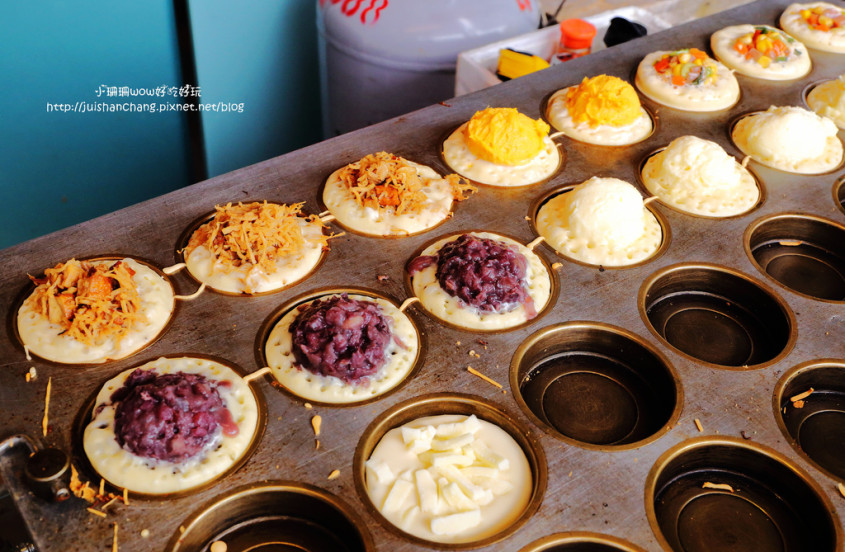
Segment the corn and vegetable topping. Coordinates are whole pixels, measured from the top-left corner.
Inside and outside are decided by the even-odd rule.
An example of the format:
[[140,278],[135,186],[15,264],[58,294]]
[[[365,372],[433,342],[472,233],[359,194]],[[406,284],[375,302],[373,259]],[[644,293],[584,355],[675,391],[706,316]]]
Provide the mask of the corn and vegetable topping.
[[791,48],[789,44],[793,43],[794,39],[773,29],[764,27],[755,27],[754,31],[738,38],[734,44],[734,49],[748,60],[754,60],[765,69],[773,62],[785,62],[803,53],[799,50]]
[[705,52],[696,48],[678,50],[665,54],[653,64],[655,69],[665,80],[676,86],[693,85],[711,85],[715,82],[718,72],[718,65]]
[[816,7],[814,8],[801,10],[800,14],[804,21],[813,29],[827,32],[834,28],[845,27],[845,11],[839,9],[827,7]]

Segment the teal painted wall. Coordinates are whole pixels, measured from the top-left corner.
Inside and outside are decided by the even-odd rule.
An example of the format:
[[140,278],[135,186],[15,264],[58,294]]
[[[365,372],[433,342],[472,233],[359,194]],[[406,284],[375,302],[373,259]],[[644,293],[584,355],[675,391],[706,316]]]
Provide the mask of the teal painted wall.
[[188,184],[188,149],[184,116],[177,113],[47,113],[47,103],[103,102],[95,93],[100,85],[138,87],[179,86],[180,74],[172,2],[165,0],[129,2],[40,0],[36,2],[3,2],[0,8],[0,35],[2,42],[0,93],[0,195],[8,217],[0,227],[0,248],[80,222]]
[[[47,103],[127,102],[127,98],[96,97],[100,85],[140,88],[177,85],[182,82],[172,1],[125,2],[39,0],[35,2],[1,2],[0,9],[0,40],[2,44],[0,91],[0,198],[7,207],[7,220],[0,227],[0,249],[190,184],[190,165],[186,116],[182,113],[47,113]],[[203,119],[208,174],[212,177],[320,141],[320,118],[316,26],[316,0],[197,0],[189,3],[201,102],[243,104],[242,112],[205,112]],[[148,99],[128,98],[146,104]]]
[[244,2],[225,0],[194,0],[189,2],[198,79],[202,93],[202,101],[243,104],[243,112],[203,112],[203,126],[209,176],[217,175],[309,145],[321,139],[316,21],[316,0],[248,0]]

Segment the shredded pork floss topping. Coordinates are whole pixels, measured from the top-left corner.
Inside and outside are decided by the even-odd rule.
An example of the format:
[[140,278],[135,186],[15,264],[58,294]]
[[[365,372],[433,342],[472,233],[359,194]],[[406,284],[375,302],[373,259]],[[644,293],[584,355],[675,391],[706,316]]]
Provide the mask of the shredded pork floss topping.
[[[419,175],[416,168],[400,157],[383,152],[368,155],[359,161],[346,166],[337,174],[340,180],[352,194],[359,205],[375,209],[392,207],[397,215],[421,212],[428,198],[422,189],[427,184]],[[454,201],[466,199],[465,194],[473,193],[477,189],[455,174],[450,174],[444,177],[451,188]]]
[[[265,202],[241,203],[215,207],[216,211],[212,220],[198,229],[192,236],[187,248],[188,252],[201,245],[205,246],[224,267],[236,268],[247,264],[260,267],[267,274],[275,273],[277,266],[276,261],[283,257],[299,253],[305,244],[299,221],[303,203],[289,205],[269,203]],[[305,217],[306,222],[323,224],[315,217]],[[320,236],[322,247],[327,247],[328,236]]]
[[141,302],[136,283],[133,279],[134,271],[120,260],[113,263],[96,263],[72,259],[45,270],[45,278],[30,278],[37,286],[28,300],[33,310],[48,318],[50,322],[62,326],[64,334],[88,345],[99,344],[110,338],[114,338],[119,342],[136,322],[145,320],[140,312]]

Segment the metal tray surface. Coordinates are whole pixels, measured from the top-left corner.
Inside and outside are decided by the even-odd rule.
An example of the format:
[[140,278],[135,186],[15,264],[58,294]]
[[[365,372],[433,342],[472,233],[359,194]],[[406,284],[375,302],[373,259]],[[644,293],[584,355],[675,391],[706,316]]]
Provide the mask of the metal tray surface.
[[[845,497],[838,495],[837,481],[798,454],[777,424],[772,398],[781,376],[793,367],[819,359],[845,359],[845,304],[794,293],[758,270],[745,246],[745,230],[759,218],[780,213],[806,213],[843,225],[845,219],[834,188],[844,169],[817,176],[790,175],[750,162],[765,190],[763,203],[745,215],[721,220],[690,216],[656,204],[671,229],[671,241],[663,254],[633,268],[604,270],[563,260],[543,244],[536,250],[550,262],[558,263],[559,297],[549,312],[533,323],[511,331],[481,335],[446,327],[413,306],[409,312],[423,335],[424,364],[392,394],[360,406],[304,408],[304,402],[273,387],[267,377],[254,382],[269,405],[266,432],[251,458],[235,473],[198,492],[170,499],[138,499],[112,506],[106,519],[90,515],[78,498],[53,505],[35,497],[22,482],[22,454],[0,458],[4,478],[40,551],[100,550],[112,547],[113,521],[118,524],[121,551],[162,550],[191,514],[232,489],[280,479],[317,487],[337,496],[363,519],[378,551],[405,552],[434,549],[401,537],[382,526],[355,488],[353,458],[363,431],[391,407],[424,394],[453,392],[477,396],[528,428],[546,454],[549,481],[541,504],[530,520],[512,534],[480,549],[515,551],[552,534],[567,532],[602,533],[650,551],[663,548],[648,519],[645,496],[649,471],[671,449],[696,437],[732,438],[766,447],[806,471],[839,525],[845,518]],[[432,231],[404,239],[375,239],[349,233],[333,241],[324,263],[310,278],[277,294],[239,298],[210,292],[178,305],[170,328],[155,344],[128,358],[100,365],[77,367],[27,360],[12,331],[13,311],[30,275],[69,258],[113,254],[138,256],[163,267],[177,263],[175,248],[187,226],[218,203],[243,200],[304,201],[307,212],[320,213],[320,187],[332,170],[382,149],[450,173],[438,153],[444,136],[486,106],[509,106],[539,118],[549,93],[602,72],[632,81],[638,63],[648,52],[692,46],[709,50],[709,34],[725,26],[747,22],[775,25],[788,0],[761,0],[488,89],[439,104],[190,186],[0,252],[0,310],[6,317],[7,331],[0,333],[0,398],[1,438],[18,433],[41,437],[45,387],[52,377],[49,432],[42,442],[76,452],[74,422],[84,405],[106,380],[127,368],[163,355],[195,353],[223,358],[249,372],[259,369],[255,336],[278,307],[297,296],[321,288],[364,287],[400,302],[410,295],[403,272],[405,263],[422,245],[440,235],[479,227],[531,242],[536,236],[528,219],[537,200],[553,190],[597,175],[618,177],[639,186],[638,171],[643,158],[685,133],[716,141],[737,158],[743,157],[729,138],[729,126],[739,115],[777,105],[804,105],[804,90],[813,83],[833,78],[845,71],[845,56],[812,51],[813,70],[798,81],[772,82],[737,76],[743,93],[737,106],[714,114],[684,113],[642,99],[657,121],[653,136],[630,147],[597,147],[558,137],[567,157],[561,171],[548,181],[530,187],[503,189],[486,186],[456,209],[454,217]],[[576,446],[543,430],[520,408],[509,383],[512,358],[519,345],[540,329],[574,320],[614,326],[636,335],[666,358],[682,384],[682,406],[671,427],[643,445],[611,448]],[[747,275],[786,303],[794,315],[794,348],[755,369],[725,369],[681,355],[651,331],[638,307],[642,284],[657,271],[683,263],[714,265]],[[183,272],[172,278],[178,294],[191,294],[197,284]],[[506,386],[504,392],[465,371],[469,364]],[[310,420],[315,413],[323,417],[318,451]],[[31,365],[38,369],[36,381],[24,381]],[[842,527],[837,528],[836,550],[843,550]],[[326,478],[336,468],[341,477]]]

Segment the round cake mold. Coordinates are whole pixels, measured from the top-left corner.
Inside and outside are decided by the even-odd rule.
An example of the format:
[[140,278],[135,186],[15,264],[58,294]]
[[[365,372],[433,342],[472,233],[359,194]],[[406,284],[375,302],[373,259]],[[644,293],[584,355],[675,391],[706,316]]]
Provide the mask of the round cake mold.
[[829,172],[842,165],[843,157],[843,143],[837,135],[837,129],[831,120],[799,107],[787,106],[771,106],[765,111],[754,112],[741,116],[732,125],[730,135],[737,148],[754,161],[769,167],[788,172],[802,174],[820,174]]
[[514,166],[494,163],[476,157],[469,149],[465,137],[467,123],[463,123],[444,140],[441,149],[441,154],[445,162],[452,170],[476,183],[496,187],[520,187],[539,184],[547,180],[560,171],[564,160],[563,149],[548,136],[543,137],[543,148],[539,154],[529,162]]
[[751,260],[759,270],[782,286],[805,297],[832,302],[845,302],[845,225],[813,215],[798,213],[780,213],[761,218],[753,222],[745,232],[746,249]]
[[740,551],[763,550],[795,550],[808,549],[833,551],[842,538],[842,529],[829,500],[805,471],[783,455],[763,445],[731,437],[701,437],[682,442],[663,453],[653,466],[646,481],[645,496],[646,514],[662,548],[678,552],[732,549]]
[[[376,400],[405,383],[421,362],[422,342],[416,323],[391,300],[381,294],[361,288],[337,288],[320,290],[303,295],[285,304],[269,317],[257,337],[257,356],[260,363],[269,367],[273,377],[284,390],[301,399],[325,405],[356,405]],[[317,374],[300,366],[292,351],[293,344],[290,326],[297,316],[299,308],[317,301],[345,295],[354,300],[374,303],[388,320],[393,337],[385,349],[385,363],[361,382],[346,382],[336,376]]]
[[[145,496],[171,496],[200,490],[235,471],[244,464],[256,447],[264,429],[267,415],[263,398],[244,380],[239,372],[226,362],[202,356],[193,355],[162,357],[124,371],[104,383],[91,406],[85,409],[80,438],[86,459],[93,470],[114,487]],[[198,453],[182,461],[157,460],[133,453],[116,439],[116,412],[122,399],[115,399],[114,394],[122,389],[127,379],[138,370],[146,372],[153,372],[159,376],[186,374],[203,376],[215,387],[238,430],[236,434],[224,434],[222,429],[208,441]],[[182,408],[180,399],[176,397],[173,408]],[[162,420],[173,420],[164,412]],[[155,399],[158,410],[164,403]],[[153,423],[151,427],[160,427],[160,423]]]
[[[235,267],[226,266],[216,259],[212,252],[202,244],[189,250],[189,244],[196,232],[206,225],[213,223],[215,212],[204,214],[187,227],[179,241],[176,253],[177,260],[184,263],[190,277],[200,284],[204,284],[213,291],[225,295],[243,297],[273,294],[301,283],[314,273],[326,259],[327,249],[324,245],[326,238],[323,224],[320,220],[311,216],[295,216],[304,241],[302,250],[295,254],[290,254],[279,257],[274,263],[275,271],[270,273],[246,259],[242,265]],[[266,201],[262,203],[274,206],[285,206],[284,204]],[[253,205],[259,202],[244,202],[243,205]]]
[[845,359],[826,358],[804,362],[787,371],[778,381],[773,396],[773,409],[778,426],[792,448],[819,470],[840,483],[845,483],[845,461],[839,453],[845,434]]
[[425,312],[442,323],[458,329],[489,332],[506,331],[535,322],[554,303],[557,293],[557,284],[549,265],[544,258],[515,239],[498,233],[478,231],[468,231],[453,234],[437,239],[425,246],[411,257],[410,261],[425,256],[435,256],[446,245],[459,240],[462,236],[467,235],[483,240],[490,240],[511,249],[524,257],[526,261],[523,289],[533,304],[534,316],[530,316],[529,309],[525,304],[517,305],[512,309],[501,312],[495,310],[485,311],[469,306],[459,297],[451,295],[441,287],[436,275],[437,261],[411,275],[406,269],[408,287],[420,303]]
[[610,535],[585,531],[573,531],[553,534],[537,540],[522,548],[519,552],[646,552],[643,548],[626,541]]
[[759,181],[749,170],[728,154],[717,143],[687,135],[675,139],[667,146],[649,155],[644,161],[640,170],[640,177],[644,187],[662,203],[671,208],[690,215],[713,218],[723,218],[743,215],[761,203],[763,195]]
[[155,343],[170,326],[176,308],[175,293],[172,282],[164,273],[153,264],[138,258],[119,256],[100,256],[78,259],[82,263],[103,266],[124,262],[133,273],[132,278],[138,289],[140,308],[138,312],[139,318],[122,337],[116,338],[108,335],[104,340],[92,335],[93,343],[87,344],[66,333],[67,329],[32,307],[30,299],[37,288],[31,285],[25,289],[16,310],[14,330],[27,355],[32,354],[58,364],[98,364],[121,359],[131,356]]
[[516,350],[511,361],[510,378],[511,389],[519,406],[534,423],[550,434],[571,444],[595,450],[610,451],[630,449],[646,445],[663,435],[676,423],[683,405],[683,390],[679,376],[666,358],[644,339],[622,328],[597,322],[573,321],[542,328],[527,338]]
[[[626,268],[638,265],[653,259],[668,247],[670,236],[668,224],[662,216],[642,199],[640,192],[627,182],[614,178],[593,177],[583,183],[556,190],[543,197],[538,203],[532,219],[536,232],[557,255],[578,263],[606,268]],[[570,226],[576,214],[575,228]],[[620,243],[617,238],[628,240]]]
[[645,107],[640,106],[640,115],[633,123],[617,126],[607,124],[592,126],[586,122],[580,122],[576,123],[572,117],[566,104],[566,95],[575,85],[556,91],[548,98],[544,111],[546,118],[556,130],[562,132],[571,139],[590,144],[602,146],[626,146],[641,142],[649,138],[653,134],[655,127],[653,117]]
[[734,269],[706,263],[682,263],[663,268],[645,279],[640,288],[638,302],[641,316],[651,332],[666,345],[691,359],[717,367],[736,370],[758,369],[773,364],[787,355],[797,340],[795,314],[785,301],[762,283]]
[[344,185],[338,174],[346,167],[342,167],[331,174],[324,184],[321,195],[322,202],[335,218],[337,223],[347,230],[367,236],[380,237],[406,237],[429,231],[445,222],[452,216],[455,206],[451,187],[447,181],[432,168],[395,155],[415,170],[424,183],[420,191],[425,195],[425,201],[418,212],[413,212],[398,214],[394,206],[381,207],[375,208],[359,204],[352,193]]
[[236,488],[214,498],[188,517],[169,541],[167,549],[173,552],[204,550],[215,552],[220,549],[237,551],[256,550],[331,550],[339,552],[365,552],[375,549],[374,541],[364,521],[356,511],[337,496],[310,484],[292,481],[265,481]]
[[[476,396],[453,393],[438,393],[424,395],[395,405],[378,416],[365,430],[356,447],[353,462],[354,477],[356,489],[370,515],[376,518],[384,528],[406,541],[419,545],[449,549],[468,549],[492,545],[508,537],[529,520],[539,507],[544,494],[548,475],[545,454],[539,442],[534,438],[529,430],[498,406]],[[515,442],[527,461],[531,479],[531,484],[526,503],[516,512],[511,512],[496,525],[487,528],[485,535],[467,538],[459,538],[438,542],[425,539],[403,530],[387,519],[369,497],[367,486],[368,469],[366,465],[376,447],[390,431],[403,425],[430,416],[445,415],[457,418],[476,417],[499,428]]]

